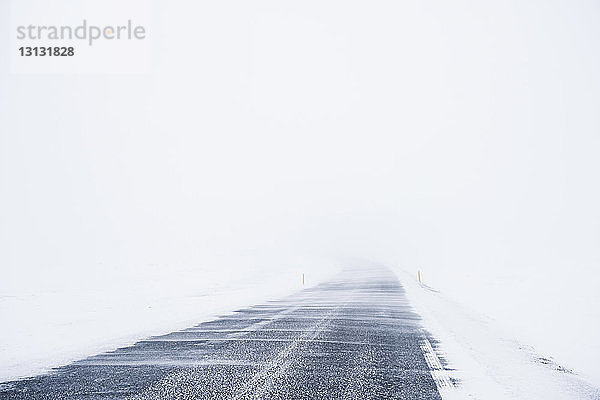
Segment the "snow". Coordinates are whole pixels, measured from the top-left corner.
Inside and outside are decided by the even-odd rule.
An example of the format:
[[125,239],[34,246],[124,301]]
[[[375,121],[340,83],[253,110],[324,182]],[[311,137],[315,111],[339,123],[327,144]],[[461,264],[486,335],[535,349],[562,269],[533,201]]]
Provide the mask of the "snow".
[[[458,381],[455,388],[441,388],[444,399],[484,399],[488,400],[513,399],[527,400],[546,399],[556,400],[569,399],[597,399],[600,395],[600,390],[596,389],[583,377],[551,358],[546,354],[539,354],[533,347],[514,338],[507,331],[502,323],[456,300],[451,296],[425,284],[419,284],[414,275],[401,268],[394,269],[405,289],[412,305],[421,316],[424,328],[439,342],[436,346],[436,351],[447,363],[445,367],[449,371],[451,379]],[[516,318],[520,318],[519,312],[515,312]]]
[[[197,277],[186,281],[177,276],[168,277],[149,273],[136,279],[105,280],[91,286],[51,291],[0,296],[0,311],[5,327],[0,334],[0,381],[35,375],[84,357],[131,344],[143,338],[187,327],[246,306],[281,297],[301,289],[301,273],[305,272],[307,288],[331,276],[337,270],[323,264],[311,268],[274,270],[253,277],[249,274],[226,277],[222,275],[206,276],[204,282]],[[537,343],[518,340],[528,335],[517,335],[503,319],[489,317],[499,308],[490,307],[490,301],[468,306],[451,296],[427,285],[418,285],[415,275],[397,267],[396,272],[406,291],[412,305],[423,319],[424,328],[433,335],[435,351],[445,365],[449,378],[458,380],[457,388],[440,387],[444,399],[548,399],[553,400],[598,398],[600,392],[587,382],[589,377],[558,359],[553,359],[554,353],[538,353]],[[518,320],[524,316],[511,307],[514,318]],[[470,294],[477,295],[486,290],[480,286]],[[562,332],[546,332],[546,336],[559,335]],[[457,285],[455,281],[446,281],[446,286]],[[507,279],[502,286],[506,291],[509,283]],[[424,271],[423,277],[427,283],[428,276]]]
[[[155,25],[149,26],[148,43],[157,54],[148,71],[130,74],[10,74],[7,56],[0,63],[0,355],[2,378],[24,376],[157,333],[295,289],[303,270],[309,279],[332,270],[332,265],[404,265],[423,270],[426,283],[441,293],[412,290],[414,303],[448,351],[448,359],[462,368],[464,390],[508,396],[558,396],[581,389],[579,378],[599,384],[600,288],[600,118],[600,3],[592,1],[424,2],[171,2],[153,0]],[[0,2],[0,26],[11,26],[10,1]],[[0,35],[0,54],[16,54],[8,35]],[[52,3],[58,13],[62,4],[71,15],[70,1]],[[577,373],[573,376],[551,370],[559,365]],[[557,364],[531,362],[537,357],[554,358]]]

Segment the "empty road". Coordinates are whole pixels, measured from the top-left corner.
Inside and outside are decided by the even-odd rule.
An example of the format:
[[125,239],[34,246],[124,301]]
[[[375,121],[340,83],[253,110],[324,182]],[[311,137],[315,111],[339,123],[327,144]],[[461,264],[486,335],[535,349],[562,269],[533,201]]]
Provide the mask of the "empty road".
[[380,268],[366,271],[347,270],[330,281],[280,300],[240,310],[230,315],[183,330],[141,341],[132,346],[92,357],[55,370],[49,374],[25,380],[0,384],[0,399],[132,399],[432,399],[441,399],[421,349],[425,334],[418,325],[418,317],[411,309],[400,284],[391,272]]

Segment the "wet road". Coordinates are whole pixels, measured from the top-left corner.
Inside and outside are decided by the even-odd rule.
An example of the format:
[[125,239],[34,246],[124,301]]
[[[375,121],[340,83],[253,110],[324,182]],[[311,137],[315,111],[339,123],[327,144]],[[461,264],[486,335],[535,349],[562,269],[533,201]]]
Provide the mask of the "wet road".
[[329,282],[304,290],[284,299],[240,310],[230,315],[180,331],[138,342],[132,346],[89,358],[58,369],[47,375],[0,385],[0,399],[237,399],[441,399],[421,349],[425,334],[418,326],[418,316],[410,309],[402,288],[393,274],[385,270],[354,271],[348,270]]

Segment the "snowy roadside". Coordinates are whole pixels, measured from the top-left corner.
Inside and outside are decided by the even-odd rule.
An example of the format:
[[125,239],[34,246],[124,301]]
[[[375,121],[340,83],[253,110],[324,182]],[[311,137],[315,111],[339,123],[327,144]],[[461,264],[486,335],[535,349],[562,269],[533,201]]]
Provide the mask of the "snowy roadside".
[[[144,338],[188,327],[244,307],[282,297],[302,289],[300,272],[290,270],[259,276],[250,281],[232,277],[219,283],[213,282],[183,282],[159,280],[155,281],[146,276],[137,281],[127,280],[109,285],[99,285],[92,290],[75,289],[41,293],[12,295],[0,295],[0,312],[3,328],[0,332],[0,382],[46,373],[51,369],[91,355],[113,350],[119,347],[130,345]],[[306,287],[310,287],[329,277],[334,271],[322,270],[311,270],[306,279]]]
[[535,400],[540,399],[552,400],[573,399],[600,399],[600,391],[589,384],[582,378],[553,361],[551,357],[536,354],[532,347],[523,344],[508,336],[496,322],[460,304],[432,288],[419,284],[413,275],[397,267],[395,271],[406,291],[411,304],[421,316],[424,328],[440,342],[434,344],[435,352],[443,361],[444,367],[452,380],[458,382],[452,387],[440,389],[444,400],[465,399],[492,400],[503,399]]

